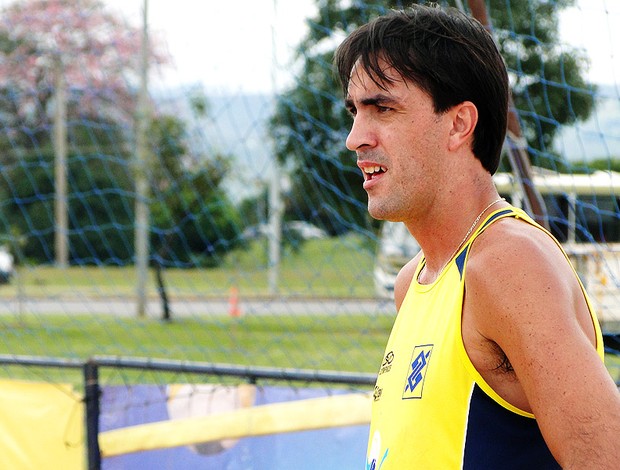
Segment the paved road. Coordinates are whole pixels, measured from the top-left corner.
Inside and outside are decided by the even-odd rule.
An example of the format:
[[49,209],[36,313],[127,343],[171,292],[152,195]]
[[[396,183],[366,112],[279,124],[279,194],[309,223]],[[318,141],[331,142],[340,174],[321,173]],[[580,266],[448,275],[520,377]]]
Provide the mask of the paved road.
[[[240,299],[235,310],[229,299],[196,299],[171,301],[170,307],[173,318],[192,317],[201,317],[215,315],[229,315],[234,311],[246,316],[277,315],[326,315],[363,314],[395,315],[394,304],[389,300],[380,300],[364,299],[360,300],[342,299],[298,299],[284,298],[282,299]],[[59,314],[76,315],[80,314],[105,315],[113,315],[121,317],[135,317],[137,313],[136,303],[133,299],[69,298],[43,298],[39,299],[27,299],[20,302],[14,299],[0,301],[0,315],[13,314]],[[616,312],[603,311],[598,313],[604,331],[620,333],[620,318]],[[163,307],[159,300],[154,299],[147,302],[147,318],[162,318]]]
[[[237,304],[236,311],[243,315],[259,315],[322,314],[326,315],[349,314],[394,314],[394,304],[388,300],[310,299],[240,299]],[[126,317],[135,316],[137,311],[136,302],[131,299],[111,299],[89,298],[75,299],[57,298],[47,298],[45,299],[26,299],[20,302],[15,299],[0,301],[0,314],[26,314],[30,313],[43,314],[100,314]],[[234,309],[229,299],[193,299],[191,300],[171,301],[170,306],[173,317],[185,317],[211,315],[229,315]],[[163,310],[160,300],[150,300],[147,304],[147,317],[161,318]]]

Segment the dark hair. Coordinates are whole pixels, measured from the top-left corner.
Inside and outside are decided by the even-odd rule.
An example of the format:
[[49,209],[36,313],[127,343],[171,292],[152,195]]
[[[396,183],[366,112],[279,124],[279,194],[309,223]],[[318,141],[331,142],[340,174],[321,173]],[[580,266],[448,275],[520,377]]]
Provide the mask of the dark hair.
[[385,88],[392,80],[385,73],[380,61],[384,61],[405,79],[415,84],[430,95],[433,101],[435,112],[441,113],[464,101],[472,101],[477,108],[479,116],[473,139],[473,153],[492,175],[498,167],[506,131],[509,89],[506,67],[491,35],[479,22],[453,8],[444,9],[430,6],[414,5],[403,11],[393,11],[366,24],[351,33],[337,49],[334,60],[346,97],[352,70],[358,60],[363,68],[379,87]]

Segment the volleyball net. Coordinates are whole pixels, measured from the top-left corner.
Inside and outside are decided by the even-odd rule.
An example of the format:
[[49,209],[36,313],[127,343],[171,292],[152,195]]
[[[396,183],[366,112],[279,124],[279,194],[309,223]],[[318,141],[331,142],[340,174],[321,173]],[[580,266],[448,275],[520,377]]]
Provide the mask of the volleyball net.
[[[344,144],[351,123],[332,69],[333,48],[356,26],[405,2],[293,2],[253,1],[233,13],[212,4],[208,15],[202,15],[197,1],[155,2],[127,1],[122,9],[91,0],[73,2],[24,0],[3,3],[0,33],[0,354],[83,362],[93,357],[138,357],[197,363],[333,372],[338,375],[376,373],[395,312],[390,298],[396,273],[411,254],[405,242],[393,237],[390,228],[369,218],[359,170]],[[544,206],[543,219],[571,257],[602,321],[612,375],[619,381],[616,332],[620,331],[620,54],[618,5],[600,0],[493,0],[484,2],[490,25],[507,65],[513,93],[514,120],[495,182],[502,196],[536,216],[536,204]],[[120,368],[101,376],[101,444],[105,460],[149,458],[155,466],[160,451],[131,452],[148,442],[154,447],[173,444],[176,412],[201,408],[203,415],[178,415],[183,452],[244,460],[251,452],[239,433],[276,433],[296,440],[272,444],[271,451],[317,442],[335,454],[344,446],[328,445],[333,435],[313,428],[325,425],[346,435],[355,426],[335,425],[340,408],[355,417],[373,388],[368,384],[344,392],[341,386],[316,386],[311,379],[255,385],[241,379],[220,382],[195,374]],[[79,406],[85,392],[83,378],[61,367],[1,365],[0,376],[10,380],[46,383]],[[177,53],[200,44],[191,62],[201,67],[188,70]],[[182,29],[166,30],[181,10],[187,11]],[[472,13],[473,1],[440,1]],[[210,38],[215,25],[235,23],[249,35],[230,27]],[[221,403],[221,416],[205,411],[206,403]],[[298,432],[303,426],[313,427],[311,440]],[[299,397],[299,408],[291,409],[288,402]],[[252,446],[266,437],[254,435]],[[74,440],[60,440],[69,449]]]

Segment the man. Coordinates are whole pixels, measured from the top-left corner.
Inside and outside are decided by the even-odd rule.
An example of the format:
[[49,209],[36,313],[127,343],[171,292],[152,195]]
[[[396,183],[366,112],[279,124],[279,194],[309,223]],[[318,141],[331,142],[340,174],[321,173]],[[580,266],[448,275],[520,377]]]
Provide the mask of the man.
[[335,60],[353,122],[346,146],[357,154],[357,163],[363,173],[369,212],[374,218],[403,222],[423,250],[400,271],[395,284],[395,301],[398,312],[375,387],[366,469],[477,469],[618,468],[620,464],[620,395],[604,364],[601,330],[580,281],[557,241],[524,213],[499,197],[491,176],[496,171],[505,134],[509,88],[505,66],[489,33],[477,22],[454,10],[416,6],[404,12],[393,12],[357,29],[338,48]]

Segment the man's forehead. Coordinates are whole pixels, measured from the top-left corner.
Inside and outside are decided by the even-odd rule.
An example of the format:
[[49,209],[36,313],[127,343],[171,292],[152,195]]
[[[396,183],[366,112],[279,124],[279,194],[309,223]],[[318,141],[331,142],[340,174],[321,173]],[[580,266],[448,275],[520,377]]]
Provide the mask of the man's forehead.
[[346,96],[372,94],[380,93],[386,95],[390,95],[401,85],[408,85],[399,73],[391,66],[384,61],[380,61],[379,65],[384,67],[380,69],[385,78],[380,77],[358,60],[355,64],[351,72]]
[[[377,59],[376,63],[371,66],[363,62],[360,57],[353,66],[349,77],[351,81],[356,80],[363,84],[368,81],[378,86],[388,86],[390,83],[403,82],[403,78],[396,68],[384,59],[380,58]],[[384,79],[380,75],[376,72],[380,72]]]

